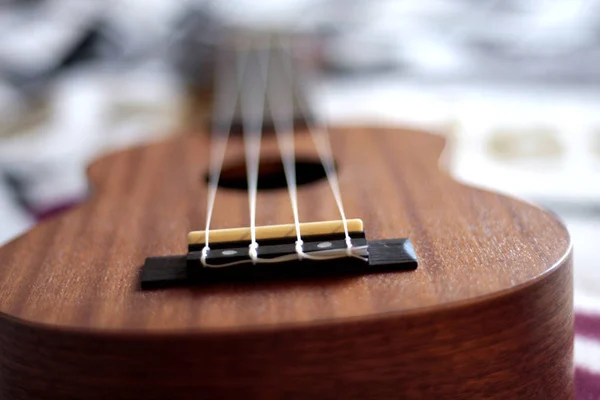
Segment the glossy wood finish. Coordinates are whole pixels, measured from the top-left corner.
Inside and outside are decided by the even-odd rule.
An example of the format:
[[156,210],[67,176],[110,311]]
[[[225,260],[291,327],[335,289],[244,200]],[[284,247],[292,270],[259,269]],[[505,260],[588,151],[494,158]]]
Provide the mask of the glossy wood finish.
[[[203,228],[206,190],[203,178],[207,165],[208,144],[204,135],[186,136],[112,155],[94,164],[89,172],[96,191],[86,204],[42,225],[0,249],[0,340],[1,361],[0,392],[6,398],[114,398],[213,398],[217,397],[304,398],[308,395],[326,398],[572,398],[572,289],[570,243],[566,229],[553,215],[514,199],[461,185],[437,168],[443,142],[440,138],[418,132],[380,128],[340,128],[332,132],[333,147],[340,169],[340,182],[348,217],[362,218],[369,239],[411,237],[421,264],[417,271],[331,279],[229,285],[144,292],[139,290],[138,271],[146,256],[185,253],[187,231]],[[304,222],[337,219],[335,204],[325,181],[302,187],[299,192],[300,216]],[[220,190],[212,227],[229,228],[248,225],[246,192]],[[286,191],[260,192],[257,222],[263,226],[293,221]],[[298,137],[299,154],[316,156],[309,136]],[[239,163],[243,145],[236,141],[229,146],[227,161]],[[269,140],[263,147],[263,156],[278,156],[275,142]]]

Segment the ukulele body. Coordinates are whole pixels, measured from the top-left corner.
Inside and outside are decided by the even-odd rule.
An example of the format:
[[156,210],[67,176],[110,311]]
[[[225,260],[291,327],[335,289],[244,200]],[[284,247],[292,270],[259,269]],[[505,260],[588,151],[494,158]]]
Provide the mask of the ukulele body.
[[[236,283],[142,291],[139,287],[139,273],[146,257],[185,254],[187,231],[203,229],[209,147],[207,136],[183,136],[107,156],[89,168],[93,191],[86,203],[38,226],[0,249],[0,399],[201,399],[205,398],[446,399],[573,399],[573,317],[571,243],[566,229],[552,214],[516,199],[458,184],[437,166],[444,144],[439,137],[409,130],[357,127],[332,129],[332,142],[346,214],[351,218],[363,218],[368,239],[411,238],[420,264],[415,271],[283,281]],[[319,221],[339,218],[326,179],[298,187],[300,220]],[[248,202],[245,190],[219,189],[212,229],[248,226]],[[258,191],[257,225],[288,223],[293,220],[286,189]],[[241,139],[232,137],[226,156],[226,165],[244,160]],[[309,135],[295,137],[299,157],[317,158]],[[274,138],[264,137],[263,159],[278,157]]]

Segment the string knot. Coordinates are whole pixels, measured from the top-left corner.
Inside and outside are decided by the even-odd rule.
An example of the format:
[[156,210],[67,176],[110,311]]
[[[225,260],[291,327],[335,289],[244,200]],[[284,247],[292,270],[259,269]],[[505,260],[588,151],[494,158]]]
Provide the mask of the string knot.
[[345,240],[346,244],[346,252],[347,256],[352,256],[353,254],[352,249],[353,251],[353,246],[351,240],[352,239],[348,236],[347,235]]
[[203,266],[207,266],[207,261],[206,261],[210,248],[206,245],[205,245],[202,250],[200,260]]
[[256,242],[254,242],[249,245],[249,256],[252,261],[253,264],[256,264],[258,260],[258,255],[257,251],[258,247],[258,243]]
[[300,239],[295,242],[295,250],[298,255],[298,259],[301,260],[304,258],[303,243],[304,242]]

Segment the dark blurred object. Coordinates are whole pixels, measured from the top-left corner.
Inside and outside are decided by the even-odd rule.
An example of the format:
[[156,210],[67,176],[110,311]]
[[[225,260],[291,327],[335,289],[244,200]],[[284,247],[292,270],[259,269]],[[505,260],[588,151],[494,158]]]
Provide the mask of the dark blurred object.
[[[103,9],[92,2],[85,2],[41,0],[31,1],[6,2],[0,5],[2,27],[0,31],[5,38],[0,47],[0,76],[19,89],[30,89],[50,80],[64,69],[97,56],[102,36]],[[71,17],[76,14],[76,19]]]
[[210,84],[212,80],[213,64],[219,39],[225,32],[225,26],[213,16],[206,8],[190,7],[183,10],[175,22],[169,42],[168,53],[176,70],[182,79],[193,86]]
[[0,6],[9,6],[13,7],[22,6],[27,6],[36,5],[46,0],[0,0]]
[[39,90],[69,68],[76,67],[84,63],[96,61],[100,58],[101,53],[100,48],[106,49],[106,41],[102,34],[103,26],[101,22],[92,21],[89,25],[85,26],[81,33],[74,37],[71,45],[66,48],[64,53],[57,56],[54,63],[41,70],[29,70],[17,69],[4,71],[4,75],[10,84],[27,95],[35,94]]

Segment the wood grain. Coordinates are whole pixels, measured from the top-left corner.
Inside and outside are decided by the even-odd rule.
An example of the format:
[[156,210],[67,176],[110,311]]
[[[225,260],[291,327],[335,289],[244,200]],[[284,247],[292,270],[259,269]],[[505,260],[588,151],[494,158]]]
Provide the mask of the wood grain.
[[[444,141],[437,137],[413,131],[381,128],[337,128],[332,135],[347,216],[363,219],[368,239],[411,237],[421,265],[417,271],[342,278],[174,289],[140,292],[138,274],[145,257],[185,253],[187,232],[204,227],[208,143],[203,135],[187,136],[122,152],[100,160],[88,170],[95,190],[87,203],[37,227],[0,249],[0,393],[5,398],[238,398],[446,398],[572,398],[572,292],[571,247],[567,230],[554,216],[534,206],[507,197],[460,185],[437,167]],[[319,221],[339,218],[326,181],[304,186],[298,191],[301,221]],[[219,190],[213,228],[248,226],[246,192]],[[258,194],[257,224],[264,225],[288,223],[293,220],[286,191],[268,191]],[[295,143],[301,155],[317,157],[309,137],[302,134]],[[244,148],[235,141],[228,147],[228,162],[239,162]],[[276,143],[270,140],[263,147],[264,157],[277,157]]]

